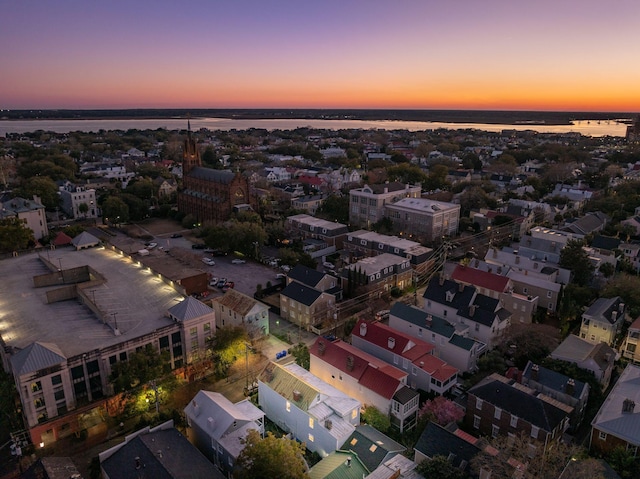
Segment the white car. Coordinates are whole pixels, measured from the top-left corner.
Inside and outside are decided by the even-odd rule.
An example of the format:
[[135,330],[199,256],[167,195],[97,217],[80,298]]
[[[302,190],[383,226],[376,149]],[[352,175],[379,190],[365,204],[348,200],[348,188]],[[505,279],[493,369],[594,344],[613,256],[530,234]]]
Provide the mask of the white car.
[[245,264],[246,262],[245,260],[236,258],[231,261],[232,264]]
[[202,258],[202,262],[210,266],[214,266],[215,264],[214,260],[204,257],[206,258]]
[[155,242],[153,242],[149,243],[146,247],[148,249],[152,249],[158,246],[159,245]]
[[291,267],[287,265],[282,265],[281,268],[283,271],[288,272],[291,270]]

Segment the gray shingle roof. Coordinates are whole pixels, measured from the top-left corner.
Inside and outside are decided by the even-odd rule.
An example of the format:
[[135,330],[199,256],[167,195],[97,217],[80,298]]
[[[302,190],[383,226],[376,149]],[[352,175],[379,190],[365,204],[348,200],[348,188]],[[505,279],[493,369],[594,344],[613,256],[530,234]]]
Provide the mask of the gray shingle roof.
[[464,469],[468,473],[468,465],[476,454],[482,452],[479,448],[444,428],[430,421],[423,431],[414,449],[431,458],[440,455],[447,457],[453,453],[452,463],[455,467],[459,467],[462,461],[466,461],[467,465]]
[[55,343],[34,342],[14,355],[11,359],[14,374],[18,376],[36,371],[63,363],[67,359]]
[[208,181],[213,181],[218,183],[227,184],[231,183],[235,176],[235,173],[229,170],[219,170],[198,166],[192,169],[188,174],[188,176],[196,178],[204,179]]
[[[539,365],[538,376],[535,381],[553,390],[567,394],[566,388],[569,377],[563,374],[554,371]],[[573,394],[570,395],[575,398],[579,398],[581,395],[585,387],[585,383],[574,379],[575,385]],[[529,361],[526,366],[523,372],[523,376],[530,379],[532,378],[532,373],[531,369],[534,364],[532,361]]]
[[[441,304],[445,304],[450,307],[457,309],[469,305],[476,289],[472,286],[464,286],[463,290],[460,292],[458,283],[452,280],[444,280],[441,285],[438,277],[434,277],[429,283],[423,295],[424,298]],[[447,301],[447,292],[453,293],[453,297],[451,301]]]
[[293,280],[303,284],[311,287],[315,287],[324,277],[324,273],[312,269],[301,264],[297,264],[291,271],[290,270],[287,276]]
[[360,425],[347,440],[341,448],[343,450],[351,451],[357,455],[369,471],[373,471],[381,464],[392,454],[404,452],[405,447],[390,438],[369,425]]

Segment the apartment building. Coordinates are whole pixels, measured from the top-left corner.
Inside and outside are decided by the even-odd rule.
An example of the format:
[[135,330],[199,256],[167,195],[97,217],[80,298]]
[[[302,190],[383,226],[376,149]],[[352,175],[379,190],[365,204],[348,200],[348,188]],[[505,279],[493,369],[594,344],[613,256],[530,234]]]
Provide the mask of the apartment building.
[[603,342],[613,347],[617,335],[625,321],[625,314],[626,310],[625,305],[620,297],[617,296],[613,298],[598,298],[582,315],[582,321],[580,331],[580,338],[595,344]]
[[404,198],[419,198],[421,193],[421,186],[418,185],[414,186],[397,182],[388,182],[384,184],[370,185],[365,185],[361,188],[352,189],[349,193],[350,198],[349,203],[349,221],[351,225],[369,228],[375,223],[381,220],[385,215],[385,206],[396,202]]
[[423,241],[434,241],[446,236],[454,236],[458,230],[460,211],[460,205],[421,198],[405,198],[391,204],[384,205],[384,215],[393,223],[393,230],[402,236],[418,238]]

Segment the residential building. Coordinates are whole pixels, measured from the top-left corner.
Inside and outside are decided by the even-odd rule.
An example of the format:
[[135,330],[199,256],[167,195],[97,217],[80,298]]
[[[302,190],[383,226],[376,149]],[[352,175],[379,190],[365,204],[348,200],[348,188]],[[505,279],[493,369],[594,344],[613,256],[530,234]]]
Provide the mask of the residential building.
[[509,248],[505,248],[500,250],[495,247],[490,247],[487,252],[484,259],[489,264],[494,265],[498,267],[491,271],[500,274],[507,274],[509,269],[526,276],[532,276],[561,284],[566,284],[570,281],[571,275],[571,271],[561,267],[556,263],[552,263],[548,261],[542,261],[525,256]]
[[123,442],[99,454],[100,465],[102,477],[106,479],[138,479],[146,476],[173,478],[187,477],[184,472],[188,470],[188,477],[205,477],[215,479],[221,479],[225,477],[216,467],[173,426],[173,420],[152,429],[147,427],[126,437]]
[[328,221],[305,214],[299,214],[287,217],[285,224],[285,228],[289,233],[292,239],[299,238],[303,240],[311,239],[320,241],[324,243],[323,254],[328,254],[342,248],[342,245],[348,231],[347,226],[340,223]]
[[413,271],[409,260],[395,254],[383,253],[384,254],[364,258],[353,264],[346,266],[341,272],[342,282],[344,290],[348,290],[352,285],[354,289],[360,288],[377,295],[395,288],[402,290],[412,285],[413,277]]
[[34,462],[20,475],[20,479],[82,479],[82,476],[78,470],[71,457],[41,457]]
[[592,453],[605,455],[617,448],[629,451],[636,457],[640,446],[640,415],[636,411],[640,406],[640,366],[628,364],[607,396],[591,424],[591,432],[589,446]]
[[95,218],[99,215],[96,201],[95,189],[82,186],[66,181],[59,188],[59,192],[62,210],[71,218],[78,219]]
[[308,471],[308,477],[311,479],[325,479],[329,477],[339,477],[342,479],[362,479],[368,474],[368,470],[363,463],[362,458],[349,452],[341,450],[336,450],[325,457],[311,467]]
[[250,430],[255,430],[264,436],[264,413],[247,398],[234,404],[221,394],[217,392],[200,390],[184,409],[185,415],[189,429],[189,437],[197,448],[213,463],[228,476],[232,473],[237,459],[244,446],[242,442]]
[[392,439],[371,426],[366,424],[362,424],[357,426],[352,434],[343,445],[341,449],[349,452],[359,457],[368,471],[373,471],[381,465],[385,463],[396,455],[404,452],[406,448]]
[[300,283],[293,281],[288,284],[280,293],[280,315],[286,320],[298,325],[308,331],[316,328],[320,328],[325,321],[332,321],[336,312],[336,299],[334,295],[329,293],[320,291]]
[[269,419],[286,432],[290,432],[294,438],[306,444],[306,448],[324,457],[340,448],[351,435],[359,424],[361,403],[311,374],[310,372],[294,363],[284,366],[271,362],[258,377],[258,389],[259,405]]
[[552,240],[544,238],[530,236],[526,235],[519,243],[515,243],[511,246],[516,249],[517,249],[518,255],[527,257],[535,261],[542,262],[547,262],[557,264],[560,260],[560,253],[565,244],[558,241],[558,238]]
[[174,178],[169,178],[169,179],[159,176],[153,180],[153,185],[157,188],[156,193],[158,199],[168,198],[172,195],[177,192],[177,184]]
[[578,427],[583,418],[589,395],[590,388],[588,384],[544,367],[529,360],[522,374],[521,381],[525,386],[574,408],[570,421],[571,429],[574,430]]
[[453,236],[457,234],[460,215],[460,205],[458,204],[435,201],[423,198],[404,198],[392,204],[386,204],[384,214],[392,223],[394,231],[403,236],[419,238],[424,241],[433,241],[440,240],[446,236]]
[[640,243],[630,242],[632,243],[621,243],[619,247],[623,254],[625,260],[627,260],[632,266],[635,271],[640,272]]
[[433,354],[461,372],[474,371],[477,367],[477,360],[482,352],[487,349],[485,345],[463,335],[469,328],[465,328],[460,335],[455,327],[443,318],[429,314],[424,311],[414,307],[406,305],[397,301],[392,307],[389,314],[389,326],[393,329],[418,339],[423,340],[435,346]]
[[637,317],[629,327],[625,338],[620,349],[621,354],[626,358],[630,360],[634,363],[640,360],[640,349],[637,348],[640,344],[640,317]]
[[215,312],[216,326],[218,329],[226,326],[242,326],[248,333],[250,337],[256,339],[269,335],[269,306],[232,288],[226,291],[224,295],[213,299],[210,304]]
[[407,384],[412,388],[443,395],[455,386],[457,378],[457,369],[434,355],[435,346],[427,342],[397,331],[386,325],[379,322],[367,322],[361,319],[354,327],[351,334],[351,342],[353,346],[386,362],[407,373]]
[[332,341],[320,336],[310,348],[310,372],[320,379],[356,399],[364,406],[373,406],[390,418],[392,426],[402,432],[416,426],[419,403],[419,393],[406,387],[409,374],[341,340]]
[[592,235],[604,229],[610,219],[606,214],[599,212],[594,212],[586,213],[583,217],[576,218],[572,221],[569,219],[563,229],[578,235]]
[[363,256],[376,256],[385,253],[393,254],[407,258],[410,262],[412,268],[419,274],[424,274],[429,270],[433,263],[432,257],[433,249],[423,246],[417,242],[395,236],[389,236],[366,230],[359,230],[348,234],[343,246],[349,253],[351,258],[357,258]]
[[431,460],[438,456],[443,456],[448,458],[452,465],[469,475],[471,468],[471,462],[476,455],[482,450],[477,443],[477,439],[461,431],[454,424],[450,427],[444,427],[430,421],[424,429],[414,447],[414,461],[418,464],[426,460]]
[[211,336],[215,324],[214,311],[199,301],[176,290],[176,285],[161,275],[153,274],[125,256],[106,248],[93,248],[77,251],[56,249],[56,258],[49,261],[45,255],[9,258],[0,263],[0,287],[4,293],[6,314],[1,339],[4,345],[0,352],[5,370],[13,374],[22,405],[22,412],[33,443],[51,444],[59,438],[80,432],[83,427],[77,416],[104,405],[104,399],[114,393],[109,378],[114,364],[145,347],[161,352],[167,351],[171,369],[181,368],[200,358],[205,350],[206,338]]
[[292,198],[291,202],[291,206],[293,209],[303,211],[308,214],[313,216],[325,200],[326,199],[325,195],[311,195],[307,196],[301,196]]
[[254,205],[255,201],[249,186],[248,179],[240,173],[227,170],[219,170],[203,167],[196,141],[192,136],[190,126],[184,144],[182,167],[183,171],[182,189],[178,192],[178,210],[186,215],[192,215],[201,223],[220,223],[230,219],[234,205],[245,204]]
[[504,436],[514,436],[523,434],[542,443],[544,448],[549,447],[552,441],[559,441],[569,425],[569,420],[573,408],[537,392],[503,376],[494,373],[471,388],[468,392],[465,420],[469,428],[473,428],[480,434],[493,437]]
[[478,224],[480,231],[487,232],[493,242],[500,243],[503,241],[512,240],[516,241],[525,236],[534,223],[535,218],[533,212],[530,213],[526,216],[516,215],[499,211],[482,209],[480,212],[470,214],[473,222]]
[[415,462],[401,454],[397,454],[380,465],[368,475],[362,479],[387,479],[391,478],[400,479],[424,479],[416,470],[417,465]]
[[289,284],[296,282],[317,290],[331,293],[337,295],[340,289],[338,285],[338,281],[336,277],[310,268],[301,264],[298,264],[287,273],[286,283]]
[[404,198],[420,198],[421,192],[421,188],[419,185],[413,186],[396,182],[388,183],[383,184],[371,185],[366,184],[361,188],[351,189],[349,193],[350,198],[349,203],[349,221],[351,225],[369,228],[375,223],[381,220],[385,215],[385,206],[396,202]]
[[604,342],[595,344],[572,334],[570,334],[550,355],[551,359],[556,359],[576,364],[579,367],[593,373],[595,377],[602,386],[603,390],[608,387],[614,367],[616,358],[616,352]]
[[[514,286],[512,281],[509,277],[487,271],[483,271],[462,265],[457,265],[450,276],[454,281],[475,287],[477,293],[476,297],[483,295],[499,300],[500,305],[511,314],[511,320],[528,324],[532,322],[532,318],[538,307],[539,299],[537,296],[520,294],[514,291]],[[500,320],[495,326],[506,328],[508,325],[502,323]],[[494,335],[486,332],[484,341]],[[475,264],[472,260],[471,265]]]
[[596,343],[604,342],[610,346],[614,345],[617,335],[620,331],[625,320],[625,305],[620,297],[618,296],[612,298],[598,298],[582,315],[582,321],[580,331],[580,337],[592,343]]
[[39,197],[35,196],[33,200],[29,200],[19,197],[15,197],[7,201],[0,202],[0,219],[11,218],[17,218],[24,223],[25,227],[33,231],[34,239],[39,240],[46,237],[49,233],[45,211],[45,207],[43,206]]

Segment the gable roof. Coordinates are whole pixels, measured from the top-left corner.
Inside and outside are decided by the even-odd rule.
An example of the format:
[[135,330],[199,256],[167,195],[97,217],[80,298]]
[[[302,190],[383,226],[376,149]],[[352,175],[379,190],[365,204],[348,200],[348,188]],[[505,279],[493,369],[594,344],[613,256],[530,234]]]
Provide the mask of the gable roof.
[[363,463],[358,455],[345,451],[337,450],[325,457],[308,470],[309,479],[362,479],[369,471]]
[[611,298],[599,298],[583,313],[583,317],[602,322],[613,324],[620,320],[624,312],[624,308],[619,307],[623,300],[618,296]]
[[174,479],[187,477],[186,471],[188,471],[188,477],[206,477],[217,478],[224,477],[208,459],[180,433],[176,429],[172,428],[138,435],[120,446],[116,451],[101,461],[101,465],[108,476],[121,479],[138,479],[142,470],[146,477],[152,477],[156,479]]
[[413,449],[419,452],[430,458],[440,455],[447,457],[453,454],[451,461],[454,467],[460,467],[462,461],[466,461],[466,465],[462,470],[468,472],[470,463],[474,456],[482,451],[480,448],[437,424],[429,421]]
[[509,278],[504,276],[495,274],[461,265],[457,265],[452,274],[451,278],[456,281],[477,286],[475,287],[484,288],[492,291],[503,292],[507,291],[509,283]]
[[306,306],[311,306],[322,294],[322,292],[294,281],[292,282],[283,289],[280,294]]
[[56,236],[53,241],[52,243],[56,246],[62,246],[72,244],[72,238],[63,231],[60,231]]
[[562,409],[526,391],[524,387],[507,380],[496,379],[496,375],[491,376],[469,390],[469,399],[472,395],[500,408],[506,413],[514,415],[547,432],[553,431],[569,414]]
[[355,378],[362,387],[370,390],[389,400],[393,398],[394,394],[401,388],[403,379],[409,374],[400,370],[379,359],[356,348],[340,340],[332,341],[319,337],[309,349],[311,355],[341,371],[345,374]]
[[32,373],[42,369],[61,364],[67,359],[57,345],[53,343],[38,342],[34,342],[11,357],[12,367],[15,375],[20,376],[28,373]]
[[530,379],[550,389],[567,394],[577,399],[581,396],[585,386],[584,382],[574,379],[574,389],[572,394],[568,394],[566,385],[570,378],[570,377],[539,365],[537,365],[538,369],[537,378],[534,379],[532,373],[532,368],[535,364],[529,360],[522,374],[525,378]]
[[[599,430],[615,436],[637,446],[640,446],[640,366],[629,364],[624,370],[606,398],[590,425]],[[630,412],[623,412],[624,401],[630,401]]]
[[287,277],[293,280],[308,286],[314,288],[321,282],[325,275],[325,274],[319,271],[310,268],[301,264],[297,264],[293,269],[291,269],[287,275]]
[[180,321],[184,321],[195,318],[198,318],[212,313],[213,309],[196,299],[188,295],[183,301],[171,307],[168,311],[170,315]]
[[368,471],[372,471],[388,459],[393,454],[405,452],[405,447],[395,441],[369,425],[364,424],[358,426],[340,449],[353,452],[361,459]]
[[618,248],[621,242],[619,238],[605,236],[601,235],[598,235],[593,238],[591,245],[593,248],[597,248],[603,250],[607,250],[611,251]]
[[461,286],[455,281],[439,278],[436,276],[431,279],[423,295],[425,299],[457,309],[470,304],[476,288],[472,286]]
[[214,298],[213,301],[237,313],[243,317],[250,313],[252,309],[256,306],[262,305],[265,309],[269,307],[251,297],[244,294],[232,288],[230,288],[225,292],[223,296]]
[[[432,331],[438,334],[448,338],[455,336],[455,327],[443,319],[429,314],[422,310],[405,304],[401,302],[396,302],[392,307],[389,314],[418,326]],[[431,315],[431,320],[429,324],[426,322]]]
[[[391,350],[395,353],[414,362],[426,355],[430,355],[436,347],[431,344],[400,332],[386,325],[379,322],[371,323],[360,319],[353,328],[351,334],[363,338],[368,342],[385,349]],[[392,346],[390,348],[390,339],[393,339]]]

